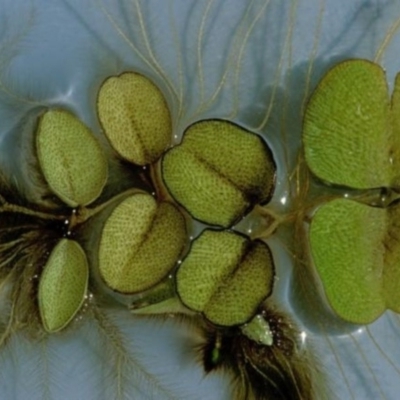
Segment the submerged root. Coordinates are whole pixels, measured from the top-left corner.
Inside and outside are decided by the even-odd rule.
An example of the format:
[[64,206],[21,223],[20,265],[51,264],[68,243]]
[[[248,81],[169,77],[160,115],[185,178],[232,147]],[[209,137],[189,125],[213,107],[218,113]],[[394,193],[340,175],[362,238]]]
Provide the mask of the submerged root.
[[0,243],[0,296],[5,302],[3,314],[8,316],[2,319],[0,338],[0,347],[6,344],[12,334],[23,329],[28,335],[37,338],[42,337],[44,333],[41,323],[37,300],[37,292],[39,276],[51,249],[58,239],[52,226],[46,221],[19,214],[1,213]]
[[206,373],[220,369],[225,370],[233,374],[233,399],[238,400],[299,400],[326,399],[320,392],[320,377],[317,373],[315,362],[310,353],[299,341],[299,333],[293,326],[286,316],[270,308],[265,308],[262,315],[269,324],[273,337],[273,345],[268,345],[257,342],[248,337],[238,328],[221,329],[206,324],[203,331],[204,341],[198,349]]

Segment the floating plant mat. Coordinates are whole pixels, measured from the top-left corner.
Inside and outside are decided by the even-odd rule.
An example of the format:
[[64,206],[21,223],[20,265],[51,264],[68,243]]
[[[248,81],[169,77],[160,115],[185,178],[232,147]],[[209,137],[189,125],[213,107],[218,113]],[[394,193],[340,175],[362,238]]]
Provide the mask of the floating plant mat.
[[[83,240],[79,233],[83,225],[107,208],[115,207],[107,220],[102,232],[100,248],[100,271],[110,288],[123,292],[143,291],[160,282],[174,267],[186,243],[186,221],[175,205],[157,200],[150,194],[136,188],[120,193],[104,201],[101,194],[108,180],[108,161],[103,146],[91,131],[73,113],[60,109],[49,109],[39,115],[34,136],[37,164],[50,191],[58,197],[49,201],[53,203],[51,211],[37,205],[19,206],[20,196],[17,189],[10,187],[7,196],[16,201],[15,205],[1,196],[0,219],[10,214],[33,219],[31,224],[22,222],[10,227],[3,222],[0,250],[4,259],[1,265],[3,278],[13,277],[14,283],[11,295],[11,315],[0,342],[5,343],[12,331],[28,326],[30,319],[38,332],[54,333],[67,328],[85,305],[90,308],[86,300],[93,295],[93,283],[88,287],[89,275],[94,266],[89,264],[86,252],[78,242]],[[138,81],[141,90],[149,89],[145,99],[140,98],[141,113],[127,121],[120,121],[126,129],[128,121],[139,138],[153,132],[154,140],[142,143],[141,152],[150,156],[153,161],[161,155],[167,137],[171,138],[171,126],[167,124],[161,133],[157,127],[150,128],[142,121],[148,119],[154,105],[153,101],[155,97],[160,100],[160,94],[151,82],[141,75],[133,73],[126,73],[130,79],[117,87],[127,99],[124,86],[130,88]],[[112,97],[102,96],[101,117],[105,116],[113,121],[121,117],[117,111],[113,118],[115,99],[113,91]],[[118,132],[115,136],[123,141],[133,133],[130,129]],[[157,105],[156,110],[168,115],[168,109],[161,110]],[[118,155],[122,157],[134,151],[128,145],[128,153]],[[163,142],[161,150],[152,144]],[[107,88],[114,78],[110,78],[105,84]],[[115,127],[106,130],[108,137]],[[127,97],[139,96],[135,91]],[[136,268],[130,267],[133,257]],[[20,293],[25,284],[27,293]],[[116,264],[122,268],[122,272],[115,268]],[[32,304],[24,306],[26,300]],[[98,203],[90,208],[88,204]],[[136,280],[132,284],[132,274]],[[127,288],[126,282],[131,282]],[[48,244],[50,234],[52,238]]]
[[[167,201],[158,202],[149,194],[138,191],[120,202],[106,220],[102,229],[98,256],[99,272],[106,285],[115,291],[129,295],[147,291],[138,302],[134,301],[131,308],[138,315],[165,315],[182,314],[200,328],[206,338],[200,353],[205,371],[210,371],[219,367],[228,369],[240,384],[234,398],[240,399],[247,393],[253,393],[258,398],[264,391],[277,399],[284,399],[289,391],[291,396],[313,398],[314,392],[307,352],[300,349],[295,330],[289,329],[284,316],[268,315],[263,303],[272,293],[275,273],[272,255],[267,244],[230,230],[204,230],[192,243],[186,255],[177,268],[175,279],[165,279],[181,253],[186,236],[185,221],[177,206]],[[173,200],[178,201],[191,215],[208,223],[228,227],[241,218],[255,205],[269,200],[275,184],[276,167],[270,150],[261,137],[228,121],[214,119],[196,122],[187,129],[181,144],[171,149],[163,156],[161,170],[153,169],[153,177],[160,171]],[[151,160],[157,160],[163,146],[154,145],[163,134],[159,127],[166,124],[163,102],[156,101],[159,106],[163,123],[155,127],[143,123],[142,118],[158,121],[157,106],[152,112],[144,113],[142,103],[159,96],[154,87],[141,87],[141,75],[124,73],[120,77],[107,79],[100,89],[97,106],[99,116],[108,139],[122,158],[137,160],[136,150],[146,143],[141,138],[147,137],[147,146],[158,150],[140,152]],[[140,107],[136,107],[130,99],[138,88],[131,81],[140,80],[141,94]],[[156,178],[155,183],[158,196],[165,196],[164,188],[156,186],[162,181]],[[277,374],[274,383],[270,382],[270,374]],[[121,111],[112,112],[120,102]]]
[[[6,326],[0,339],[3,346],[15,331],[29,331],[34,339],[44,340],[48,334],[56,334],[71,327],[87,314],[94,320],[108,343],[118,355],[110,354],[110,360],[115,360],[115,368],[128,367],[132,362],[124,348],[122,334],[108,318],[99,305],[106,293],[100,294],[92,275],[93,269],[98,268],[109,287],[113,290],[130,294],[146,290],[162,281],[175,266],[187,242],[186,221],[178,207],[138,188],[133,188],[104,198],[102,193],[109,180],[108,161],[103,145],[83,122],[71,112],[59,108],[45,110],[39,115],[34,136],[36,164],[51,196],[48,202],[52,205],[50,210],[42,205],[28,204],[12,185],[7,189],[8,181],[2,182],[5,197],[0,196],[0,217],[3,226],[0,230],[1,276],[4,282],[11,277],[12,288],[10,293],[11,309]],[[145,89],[149,88],[147,95],[140,99],[141,113],[121,122],[125,128],[115,133],[115,126],[107,124],[120,118],[119,113],[113,116],[115,97],[105,94],[98,109],[100,119],[106,115],[106,134],[111,143],[123,141],[135,131],[138,138],[133,146],[122,146],[124,153],[117,150],[112,156],[117,159],[129,157],[130,165],[132,159],[141,164],[143,160],[135,154],[137,143],[141,142],[140,154],[155,162],[171,138],[171,127],[168,123],[161,132],[158,126],[148,127],[143,120],[154,114],[154,97],[160,99],[161,94],[155,86],[143,76],[135,73],[126,73],[131,79],[116,87],[126,98],[139,95],[135,91],[127,94],[124,87],[140,82],[142,96]],[[105,220],[101,235],[98,265],[94,265],[92,256],[87,258],[87,253],[98,251],[87,248],[81,229],[86,236],[93,220],[110,208],[112,213]],[[161,118],[161,125],[170,119],[164,100],[164,111],[158,105],[155,111],[164,112],[167,120]],[[150,175],[139,172],[138,179],[151,180]],[[153,133],[153,139],[143,143],[140,138]],[[109,78],[101,89],[106,85],[120,78]],[[11,225],[7,221],[8,215],[14,215]],[[121,380],[121,372],[117,371],[117,380]],[[129,123],[132,129],[126,129]]]
[[[387,308],[400,313],[400,217],[398,204],[400,160],[400,74],[396,79],[394,91],[390,102],[384,71],[380,66],[366,60],[349,60],[341,63],[331,69],[321,81],[312,96],[306,110],[303,131],[304,150],[307,164],[316,176],[330,183],[364,190],[382,188],[382,192],[371,197],[370,202],[374,201],[375,207],[361,202],[363,198],[333,200],[319,207],[312,219],[310,230],[310,241],[312,257],[331,306],[340,317],[355,323],[366,324],[376,320]],[[391,195],[393,199],[385,203],[383,198]]]
[[[38,98],[55,100],[58,108],[63,103],[96,128],[94,105],[100,80],[134,66],[145,75],[128,72],[108,79],[118,89],[123,76],[151,76],[160,86],[167,101],[161,95],[159,103],[164,111],[167,102],[171,109],[162,123],[163,128],[171,123],[174,148],[185,147],[185,139],[181,140],[181,133],[205,118],[222,118],[248,135],[261,132],[270,145],[280,170],[271,209],[276,211],[283,196],[288,201],[282,208],[286,211],[295,195],[286,191],[285,180],[290,178],[290,167],[286,171],[281,153],[298,146],[298,140],[292,140],[300,124],[291,117],[300,111],[300,101],[314,75],[331,54],[369,54],[388,27],[382,21],[390,2],[377,5],[366,2],[332,5],[323,1],[237,2],[233,6],[220,1],[182,1],[162,2],[141,0],[108,2],[96,1],[94,7],[82,7],[74,0],[46,7],[37,7],[38,31],[21,46],[23,53],[29,45],[22,76],[10,65],[10,77],[20,81],[16,88],[17,93],[39,93]],[[30,353],[22,351],[21,358],[11,354],[3,371],[6,382],[2,385],[8,392],[11,382],[23,382],[29,395],[39,390],[39,384],[31,377],[46,369],[49,398],[61,398],[66,389],[78,397],[121,398],[190,398],[231,399],[234,392],[240,399],[251,392],[249,385],[257,382],[248,369],[262,372],[267,379],[279,372],[272,385],[280,379],[297,383],[290,386],[279,380],[282,398],[294,397],[301,392],[307,400],[312,397],[294,376],[296,367],[305,374],[309,370],[301,344],[304,339],[307,348],[316,336],[310,335],[306,338],[294,329],[284,330],[286,322],[292,329],[296,324],[290,317],[272,310],[269,300],[258,309],[254,318],[240,326],[216,327],[198,313],[195,321],[201,320],[203,368],[209,371],[225,370],[223,374],[211,373],[203,379],[199,367],[194,378],[187,374],[196,368],[184,362],[192,355],[187,346],[200,336],[189,324],[182,324],[174,332],[167,330],[171,323],[159,324],[152,319],[130,320],[128,312],[118,315],[123,334],[119,337],[132,344],[134,358],[145,361],[147,374],[134,378],[141,365],[123,368],[134,392],[114,392],[113,382],[117,382],[121,370],[109,368],[111,356],[127,361],[120,346],[106,352],[104,344],[93,332],[110,322],[92,320],[91,304],[98,304],[96,294],[92,297],[93,280],[90,268],[89,290],[83,306],[62,332],[48,336],[54,344],[38,363],[28,368]],[[338,340],[326,324],[326,333],[321,335],[322,353],[321,364],[331,370],[335,386],[334,396],[341,398],[392,398],[395,391],[392,377],[387,378],[382,354],[364,347],[368,334],[344,335]],[[160,140],[161,145],[148,153],[141,148],[140,135],[132,134],[135,160],[117,150],[120,144],[124,151],[130,147],[122,135],[124,130],[132,132],[131,122],[121,114],[113,128],[98,119],[109,140],[110,170],[104,192],[93,200],[75,199],[80,216],[109,197],[109,181],[122,182],[122,175],[115,174],[114,166],[126,166],[131,162],[145,164],[171,146],[170,140]],[[40,222],[40,233],[46,225],[50,234],[40,238],[46,242],[40,262],[44,268],[56,244],[65,239],[78,242],[86,250],[92,246],[81,240],[79,224],[63,227],[61,218],[56,224]],[[258,205],[266,200],[244,194],[240,206],[250,213],[250,219],[241,222],[242,210],[226,226],[240,222],[234,229],[250,234],[257,220]],[[129,117],[134,115],[134,107],[121,100],[126,91],[122,87],[108,103]],[[282,366],[270,370],[248,358],[249,353],[258,356],[259,361],[270,360],[274,355],[283,362]],[[76,214],[69,214],[67,198],[54,201],[72,222]],[[279,390],[259,384],[257,394],[273,393],[278,398]],[[116,213],[134,193],[130,193],[110,206]],[[374,337],[380,345],[385,346],[381,332],[398,332],[385,326]],[[90,323],[87,331],[74,332],[81,319]],[[65,372],[71,366],[85,366],[65,380]],[[156,124],[163,112],[149,114],[148,121]],[[387,355],[395,354],[395,347],[390,345],[384,348]],[[289,347],[276,345],[283,334]],[[228,372],[241,377],[236,387]],[[191,221],[184,209],[174,204],[186,220]],[[298,10],[307,10],[305,18],[298,18]],[[341,354],[340,341],[350,343]],[[152,83],[144,82],[143,86],[159,91]],[[171,192],[162,201],[174,203]],[[118,317],[114,307],[109,314],[112,320]],[[340,23],[343,17],[351,25],[351,29]],[[53,188],[49,201],[59,196]],[[8,31],[14,25],[4,17]],[[157,384],[167,390],[153,392]],[[392,375],[398,363],[393,356]],[[188,236],[197,236],[189,227]],[[194,210],[187,206],[186,210],[194,216]],[[350,379],[350,387],[346,390],[346,379]],[[239,395],[235,387],[245,388]],[[154,169],[147,165],[144,174]],[[16,346],[21,349],[21,341],[15,340]],[[378,373],[374,363],[380,360]],[[16,375],[22,368],[27,374]],[[70,346],[65,346],[71,332]],[[397,10],[388,21],[395,20]],[[358,381],[368,382],[360,388]],[[138,157],[149,157],[143,163]],[[22,360],[13,365],[11,359]],[[319,8],[321,19],[316,21]],[[312,368],[319,369],[315,361]]]
[[[258,240],[253,241],[231,230],[206,230],[196,239],[176,271],[176,295],[171,297],[198,314],[186,316],[200,326],[205,338],[201,352],[205,372],[220,368],[228,369],[241,383],[235,398],[240,399],[248,392],[260,397],[266,391],[277,399],[285,399],[288,394],[293,398],[314,398],[314,375],[311,371],[310,356],[299,344],[298,333],[287,317],[271,311],[269,303],[264,301],[272,294],[275,270],[271,253],[267,244]],[[85,252],[76,240],[69,238],[80,226],[112,203],[108,202],[92,208],[86,207],[99,199],[108,177],[107,164],[102,148],[88,128],[73,115],[63,110],[49,110],[40,117],[36,134],[37,155],[44,177],[51,190],[69,207],[75,207],[67,218],[68,230],[59,232],[59,240],[48,256],[39,277],[37,298],[42,327],[47,333],[54,333],[66,328],[80,311],[88,295],[89,264]],[[193,215],[198,216],[196,208],[206,193],[213,201],[204,205],[202,221],[229,227],[257,204],[267,202],[274,187],[276,170],[272,154],[267,145],[260,137],[227,121],[208,120],[192,124],[180,145],[168,151],[162,160],[161,174],[171,194]],[[178,205],[135,188],[111,201],[117,204],[104,223],[98,251],[98,268],[105,283],[116,292],[134,294],[156,287],[173,271],[187,241],[186,221]],[[141,118],[150,118],[146,112],[132,116],[128,106],[129,119],[109,117],[107,106],[115,106],[115,92],[108,98],[103,86],[116,81],[122,98],[136,95],[134,91],[127,94],[118,77],[106,80],[99,93],[98,112],[107,136],[118,157],[139,163],[157,162],[166,147],[164,139],[158,140],[157,128],[141,127]],[[378,236],[384,236],[388,210],[397,213],[395,204],[382,210],[348,200],[341,200],[341,204],[333,202],[318,209],[313,219],[311,230],[311,246],[325,252],[331,247],[321,242],[318,228],[326,228],[326,220],[332,219],[334,228],[341,226],[334,217],[357,216],[365,223],[363,212],[372,220]],[[352,285],[363,311],[377,314],[392,305],[394,289],[387,290],[391,282],[384,278],[381,284],[375,280],[362,294],[358,283]],[[349,307],[346,297],[340,293],[345,309],[340,315],[349,320],[369,318],[353,306],[350,317],[344,314]],[[331,268],[331,259],[325,266],[324,257],[313,256],[324,281],[323,270]],[[240,153],[242,165],[227,162],[235,152]],[[148,128],[154,137],[147,144],[139,140],[142,134],[146,135]],[[133,131],[137,136],[131,149],[125,143]],[[362,278],[376,263],[366,265],[364,270],[357,270]],[[119,130],[119,125],[107,125],[120,120],[123,125],[131,125],[130,129]],[[375,295],[372,302],[375,308],[371,311],[364,297]],[[122,74],[141,81],[147,78],[135,73]],[[21,211],[40,218],[44,215],[22,208]],[[139,142],[141,146],[142,159],[134,153]],[[338,267],[347,272],[347,257]],[[93,165],[87,162],[86,154],[94,154]],[[143,98],[152,99],[155,88],[150,85],[149,95]],[[231,146],[228,155],[221,154],[220,148],[227,147]],[[221,188],[225,182],[228,189],[219,199]],[[157,194],[169,197],[162,188],[157,188]],[[175,309],[163,308],[164,314],[174,313]],[[220,220],[219,210],[229,210]],[[59,221],[67,217],[55,215],[54,219]],[[348,225],[347,231],[357,230],[357,228]],[[198,185],[195,191],[191,185],[194,181]],[[119,148],[115,141],[125,144]],[[384,290],[390,297],[382,297]],[[45,218],[52,219],[49,213]]]
[[[0,218],[5,219],[10,214],[16,214],[15,225],[10,227],[4,220],[0,235],[3,279],[7,280],[9,275],[13,277],[13,287],[11,293],[11,312],[5,329],[0,340],[3,345],[14,330],[36,327],[37,332],[43,330],[48,333],[56,332],[66,327],[80,310],[87,295],[89,268],[85,253],[77,241],[68,239],[72,232],[92,214],[88,212],[65,211],[65,205],[56,211],[40,210],[36,205],[19,206],[19,191],[10,187],[7,191],[6,195],[18,203],[14,205],[1,197]],[[72,114],[62,110],[48,110],[41,115],[35,132],[37,157],[43,174],[51,190],[63,201],[69,205],[83,206],[99,197],[107,179],[108,169],[107,161],[101,147],[87,127]],[[93,153],[93,159],[88,163],[86,153]],[[2,185],[6,187],[7,181]]]

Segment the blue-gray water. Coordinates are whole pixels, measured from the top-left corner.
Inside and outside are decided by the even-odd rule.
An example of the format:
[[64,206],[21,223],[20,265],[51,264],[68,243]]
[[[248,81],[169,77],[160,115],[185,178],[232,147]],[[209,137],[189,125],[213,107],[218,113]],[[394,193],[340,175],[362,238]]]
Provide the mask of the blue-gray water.
[[[176,142],[187,125],[201,119],[213,117],[231,119],[263,135],[272,148],[278,165],[278,181],[272,204],[276,210],[285,210],[291,199],[288,190],[288,177],[300,144],[301,112],[305,99],[324,72],[337,61],[347,58],[367,58],[379,62],[386,70],[390,88],[400,65],[400,36],[396,23],[400,17],[400,1],[368,0],[257,0],[244,2],[237,0],[167,0],[163,1],[107,0],[71,0],[47,2],[42,0],[0,0],[0,134],[1,166],[32,199],[36,195],[35,188],[29,185],[21,166],[26,166],[27,149],[21,146],[31,130],[28,113],[37,106],[57,105],[69,107],[100,136],[95,110],[96,95],[100,84],[108,76],[131,70],[142,72],[153,79],[163,90],[173,114]],[[34,344],[17,337],[1,352],[0,399],[112,399],[116,392],[115,372],[105,346],[92,322],[88,321],[78,329],[51,337],[47,343]],[[230,399],[228,376],[212,375],[205,377],[187,347],[193,335],[190,329],[173,323],[137,320],[122,312],[111,315],[121,327],[134,362],[125,369],[125,387],[131,399],[178,399],[209,400]],[[352,332],[330,332],[329,326],[324,326],[324,333],[307,335],[327,376],[335,399],[398,399],[400,370],[399,319],[393,314],[387,313],[367,329],[361,328]],[[279,297],[286,300],[290,294],[291,261],[276,238],[271,241],[280,273]],[[248,230],[255,221],[250,221],[241,228]],[[289,312],[295,305],[287,303]]]

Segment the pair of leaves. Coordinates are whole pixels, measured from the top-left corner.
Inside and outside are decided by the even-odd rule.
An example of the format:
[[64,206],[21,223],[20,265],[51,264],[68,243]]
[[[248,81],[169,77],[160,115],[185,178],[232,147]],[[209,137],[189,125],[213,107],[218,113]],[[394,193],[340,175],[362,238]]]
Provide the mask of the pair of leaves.
[[[255,204],[266,202],[271,196],[275,181],[276,167],[270,150],[260,137],[232,123],[221,120],[208,120],[195,123],[186,130],[181,144],[168,151],[162,159],[162,171],[164,182],[172,195],[194,218],[211,225],[217,225],[227,228],[244,216]],[[212,324],[223,326],[241,325],[250,320],[255,314],[260,304],[272,291],[274,275],[273,260],[268,246],[260,241],[251,241],[246,237],[230,231],[214,231],[207,229],[193,242],[189,253],[178,269],[176,277],[177,291],[182,302],[189,308],[202,313]]]
[[[186,229],[184,217],[171,202],[157,202],[150,194],[139,192],[124,200],[115,208],[103,227],[99,250],[99,270],[104,281],[112,289],[122,293],[136,293],[149,289],[158,283],[173,269],[186,243]],[[142,166],[154,163],[171,143],[172,133],[172,125],[170,113],[166,102],[160,90],[148,78],[136,73],[128,72],[116,77],[110,77],[103,83],[98,94],[97,105],[98,115],[106,136],[119,156],[131,163]]]
[[[80,207],[88,205],[98,198],[107,180],[108,172],[108,164],[104,153],[99,143],[88,128],[72,114],[63,110],[48,110],[39,119],[36,135],[37,156],[44,176],[52,191],[64,202],[71,207]],[[52,251],[43,270],[39,283],[38,299],[39,309],[44,329],[49,332],[56,332],[66,327],[80,309],[83,303],[87,291],[89,268],[85,253],[78,243],[64,238],[55,247]]]
[[[365,60],[348,60],[334,67],[326,74],[312,95],[305,114],[303,136],[305,155],[308,166],[319,178],[334,184],[360,189],[387,188],[398,193],[400,180],[400,76],[396,78],[393,94],[390,101],[384,70],[377,65]],[[346,199],[338,199],[321,206],[314,215],[310,229],[311,252],[330,304],[337,314],[346,320],[357,323],[370,323],[382,314],[387,308],[400,312],[400,215],[398,205],[392,204],[385,208],[377,208]]]
[[[154,162],[162,153],[170,142],[172,132],[170,116],[166,103],[160,91],[144,76],[134,73],[125,73],[118,77],[112,77],[106,80],[99,91],[98,100],[98,115],[106,135],[115,149],[122,157],[135,164],[144,165]],[[62,110],[50,110],[40,117],[36,137],[38,157],[45,179],[54,193],[70,207],[85,206],[93,202],[100,194],[107,180],[108,166],[104,152],[99,143],[87,127],[72,114]]]

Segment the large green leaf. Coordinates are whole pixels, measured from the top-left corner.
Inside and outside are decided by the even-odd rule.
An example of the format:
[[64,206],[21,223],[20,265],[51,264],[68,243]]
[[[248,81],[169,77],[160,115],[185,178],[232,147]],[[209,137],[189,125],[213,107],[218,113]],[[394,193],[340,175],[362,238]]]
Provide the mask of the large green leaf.
[[[400,156],[399,104],[399,95],[393,95],[393,110],[397,110],[392,114],[384,70],[376,64],[365,60],[348,60],[333,67],[324,77],[315,90],[310,100],[305,113],[303,131],[304,150],[307,163],[315,175],[328,182],[360,189],[383,187],[399,187]],[[392,115],[396,118],[397,130],[393,131]],[[399,91],[397,82],[395,93]]]
[[366,324],[375,320],[388,308],[400,313],[400,204],[394,205],[387,208],[376,208],[350,200],[342,199],[337,199],[322,206],[318,209],[312,219],[310,230],[310,240],[312,257],[317,271],[320,277],[329,302],[336,313],[344,319],[355,323]]
[[193,217],[209,224],[229,227],[257,203],[262,203],[268,200],[271,195],[275,181],[275,175],[276,169],[271,152],[261,137],[227,121],[217,120],[208,120],[196,123],[188,128],[180,145],[168,151],[163,158],[162,167],[163,178],[173,197],[188,210]]

